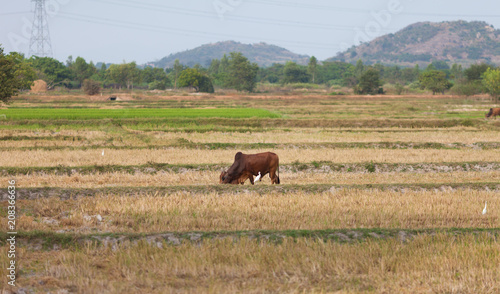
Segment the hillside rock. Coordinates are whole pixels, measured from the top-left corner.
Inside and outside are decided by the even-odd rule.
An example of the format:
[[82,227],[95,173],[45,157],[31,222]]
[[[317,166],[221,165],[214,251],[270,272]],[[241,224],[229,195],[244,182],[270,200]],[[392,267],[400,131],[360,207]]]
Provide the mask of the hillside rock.
[[500,64],[500,31],[485,22],[454,21],[437,23],[429,22],[421,22],[413,24],[393,34],[384,35],[370,42],[352,47],[327,61],[343,61],[353,63],[360,59],[367,64],[371,64],[379,62],[385,64],[412,65],[417,64],[426,65],[434,61],[445,61],[450,64],[455,63],[467,66],[471,64],[483,62]]

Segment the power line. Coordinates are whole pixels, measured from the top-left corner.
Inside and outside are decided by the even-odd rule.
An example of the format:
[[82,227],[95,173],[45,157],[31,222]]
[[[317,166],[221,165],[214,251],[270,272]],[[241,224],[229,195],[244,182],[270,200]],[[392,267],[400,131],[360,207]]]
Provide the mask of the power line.
[[25,14],[31,13],[31,11],[25,11],[23,12],[14,12],[4,13],[0,13],[0,16],[14,15]]
[[330,49],[337,47],[332,44],[309,42],[297,42],[285,40],[273,39],[267,39],[251,37],[247,37],[227,34],[208,32],[184,29],[164,27],[155,25],[144,24],[117,20],[107,19],[64,12],[59,14],[59,17],[61,17],[73,20],[108,25],[122,28],[126,28],[159,32],[185,36],[187,35],[192,36],[210,36],[226,38],[234,38],[251,40],[253,41],[257,39],[261,41],[287,43],[299,47],[309,48]]
[[[281,1],[265,0],[267,1],[259,0],[246,0],[246,2],[250,2],[274,6],[285,7],[305,8],[307,9],[318,10],[325,11],[323,10],[340,11],[358,13],[369,13],[377,10],[375,9],[368,9],[356,8],[336,7],[323,5],[299,3],[287,2]],[[475,17],[500,18],[499,14],[492,15],[482,14],[451,14],[433,13],[429,13],[407,12],[403,11],[398,15],[428,16],[445,17]]]
[[[223,18],[229,21],[260,24],[267,24],[290,27],[307,28],[311,28],[327,30],[339,30],[344,31],[354,29],[350,26],[334,25],[330,25],[322,23],[314,23],[298,21],[287,21],[276,19],[270,19],[246,16],[227,15]],[[170,6],[154,4],[150,4],[138,1],[125,1],[127,0],[116,2],[103,0],[99,0],[98,3],[105,3],[133,8],[137,8],[155,12],[160,12],[180,14],[199,17],[203,17],[211,19],[216,19],[217,15],[215,13],[190,9],[183,9]],[[383,30],[388,32],[393,30],[384,28]]]

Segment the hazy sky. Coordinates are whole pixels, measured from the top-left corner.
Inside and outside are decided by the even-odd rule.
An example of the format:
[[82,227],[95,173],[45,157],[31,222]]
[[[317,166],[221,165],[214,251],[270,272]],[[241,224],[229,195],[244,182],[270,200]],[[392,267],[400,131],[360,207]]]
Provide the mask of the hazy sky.
[[[203,44],[231,40],[247,43],[265,42],[287,48],[295,53],[313,55],[322,60],[334,56],[337,52],[369,38],[395,32],[410,24],[421,21],[474,20],[485,21],[496,28],[500,27],[500,2],[491,0],[484,1],[442,0],[358,0],[344,1],[310,0],[189,0],[182,1],[134,0],[46,0],[53,53],[53,57],[64,62],[69,55],[85,57],[86,61],[119,63],[135,61],[140,64],[159,59],[172,53],[194,48]],[[6,52],[20,51],[28,55],[31,23],[33,18],[34,3],[29,0],[1,0],[0,21],[0,43]]]

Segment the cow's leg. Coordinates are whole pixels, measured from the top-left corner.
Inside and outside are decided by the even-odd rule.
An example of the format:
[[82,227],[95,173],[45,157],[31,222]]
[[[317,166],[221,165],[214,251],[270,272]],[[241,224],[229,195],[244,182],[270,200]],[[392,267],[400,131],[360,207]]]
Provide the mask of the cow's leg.
[[278,183],[276,173],[276,169],[272,168],[271,169],[269,173],[271,180],[271,184],[276,184]]
[[253,175],[249,175],[249,178],[252,185],[254,185],[254,179]]

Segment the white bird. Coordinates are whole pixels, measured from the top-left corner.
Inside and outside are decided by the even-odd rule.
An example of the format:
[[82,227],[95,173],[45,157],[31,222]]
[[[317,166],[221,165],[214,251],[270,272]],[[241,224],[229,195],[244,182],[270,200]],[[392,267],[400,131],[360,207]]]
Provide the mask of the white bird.
[[485,206],[482,212],[482,213],[484,216],[487,212],[487,202],[485,202]]
[[102,156],[104,156],[104,149],[102,152]]
[[256,178],[255,177],[255,182],[259,181],[261,177],[261,175],[260,170],[259,172]]

